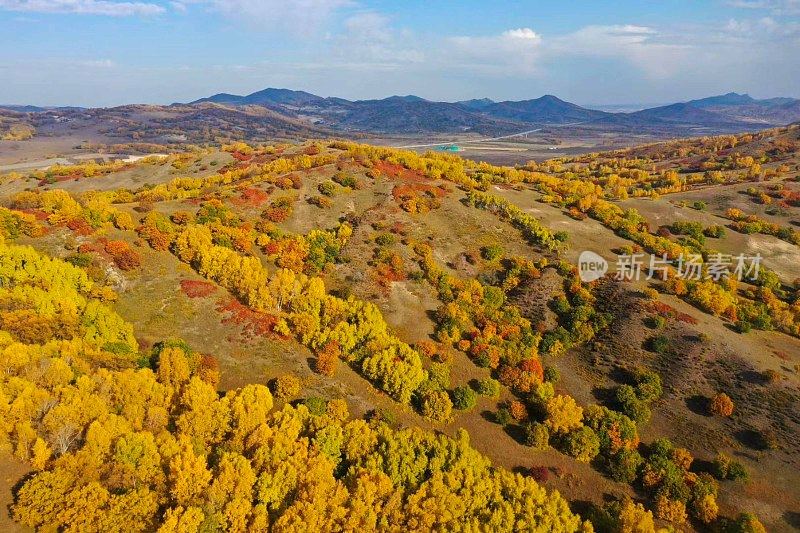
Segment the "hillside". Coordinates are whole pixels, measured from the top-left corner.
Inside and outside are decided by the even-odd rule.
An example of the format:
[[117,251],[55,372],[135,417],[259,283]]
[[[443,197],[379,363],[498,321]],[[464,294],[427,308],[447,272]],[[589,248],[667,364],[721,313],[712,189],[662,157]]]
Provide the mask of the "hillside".
[[522,101],[508,101],[496,103],[483,107],[481,111],[492,116],[506,119],[535,124],[562,124],[584,122],[595,120],[605,117],[609,113],[587,109],[565,101],[551,95],[546,95],[537,99]]
[[[800,420],[800,311],[797,280],[800,275],[800,126],[744,134],[685,139],[502,167],[440,153],[419,153],[340,140],[212,144],[135,160],[91,161],[0,175],[0,466],[0,501],[10,506],[0,528],[154,530],[431,530],[646,531],[669,527],[689,531],[782,531],[797,527]],[[301,123],[264,107],[208,103],[174,107],[128,106],[106,111],[120,125],[172,131],[176,118],[196,110],[218,127],[243,114],[294,129]],[[649,275],[624,275],[622,256],[668,261]],[[609,269],[588,280],[585,250]],[[426,102],[396,96],[384,104],[397,109]],[[700,258],[700,277],[684,271],[689,256]],[[757,273],[750,258],[737,275],[733,260],[759,256]],[[713,275],[729,256],[727,275]]]
[[191,103],[195,104],[208,101],[230,105],[260,105],[292,115],[301,116],[332,128],[378,133],[454,133],[474,131],[488,135],[510,133],[538,126],[575,126],[611,132],[629,132],[633,130],[662,135],[686,135],[698,131],[709,132],[740,132],[760,126],[766,127],[787,124],[800,119],[800,100],[785,98],[757,100],[747,95],[732,93],[642,110],[634,113],[612,113],[585,108],[550,95],[528,100],[495,102],[487,98],[455,102],[433,102],[413,95],[372,100],[350,101],[339,98],[325,98],[302,91],[269,88],[246,96],[220,94]]
[[726,94],[689,101],[688,104],[694,107],[703,108],[726,106],[746,106],[760,103],[747,94],[740,94],[733,92],[731,92]]
[[526,127],[519,122],[489,117],[467,110],[456,104],[433,102],[417,98],[395,96],[380,100],[358,101],[352,103],[347,113],[336,122],[337,127],[363,131],[391,133],[439,133],[472,131],[487,135],[517,132]]
[[23,113],[0,110],[0,121],[14,122],[29,125],[43,137],[56,138],[68,137],[78,133],[84,135],[84,139],[95,139],[107,144],[122,143],[148,143],[172,147],[190,144],[199,144],[231,138],[266,139],[299,139],[329,135],[331,130],[276,110],[257,105],[249,106],[232,106],[225,104],[207,102],[202,104],[161,106],[149,105],[130,105],[111,108],[81,109],[61,108],[32,113]]
[[606,129],[620,128],[626,131],[633,131],[645,129],[679,132],[685,135],[696,134],[700,132],[736,132],[745,129],[752,124],[725,114],[719,114],[701,107],[697,107],[689,103],[679,103],[628,113],[623,113],[607,115],[586,125],[586,127]]
[[228,104],[245,105],[282,105],[299,106],[310,104],[318,103],[324,100],[323,98],[303,91],[296,91],[285,89],[268,88],[261,91],[256,92],[246,96],[240,96],[222,93],[191,102],[191,104],[195,104],[207,102]]
[[[83,126],[104,133],[118,132],[116,143],[133,133],[149,142],[170,142],[183,136],[191,143],[211,142],[220,138],[262,142],[276,137],[293,139],[317,137],[338,133],[355,139],[368,135],[416,136],[422,139],[439,135],[471,135],[491,137],[542,129],[547,134],[575,138],[612,134],[626,136],[636,134],[658,139],[701,134],[732,133],[787,124],[800,120],[800,100],[790,98],[754,99],[749,96],[734,93],[625,113],[600,111],[579,106],[550,95],[528,100],[495,102],[487,98],[456,102],[435,102],[412,95],[354,101],[332,97],[322,97],[303,91],[269,88],[244,96],[220,93],[185,104],[173,104],[169,106],[137,105],[95,109],[67,108],[40,108],[33,106],[0,106],[0,114],[14,115],[27,124],[56,134]],[[129,112],[148,109],[147,114]]]

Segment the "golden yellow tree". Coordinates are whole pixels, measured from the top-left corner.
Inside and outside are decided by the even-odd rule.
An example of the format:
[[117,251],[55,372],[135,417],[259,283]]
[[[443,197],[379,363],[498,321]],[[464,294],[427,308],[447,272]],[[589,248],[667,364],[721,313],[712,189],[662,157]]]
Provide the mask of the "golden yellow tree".
[[168,476],[170,497],[180,505],[187,506],[201,502],[207,492],[212,475],[207,466],[205,457],[199,456],[194,452],[191,440],[187,437],[181,436],[179,440],[180,450],[169,462]]

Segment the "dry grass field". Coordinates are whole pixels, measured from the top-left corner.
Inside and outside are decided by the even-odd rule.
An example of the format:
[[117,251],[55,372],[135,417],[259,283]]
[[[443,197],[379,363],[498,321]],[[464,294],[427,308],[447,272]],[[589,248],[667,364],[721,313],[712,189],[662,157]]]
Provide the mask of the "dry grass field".
[[[449,369],[449,392],[501,374],[502,367],[480,366],[466,348],[441,335],[446,298],[424,269],[419,247],[426,244],[443,277],[502,289],[505,318],[518,312],[540,335],[591,321],[572,322],[555,309],[572,282],[567,269],[584,249],[597,252],[613,265],[621,249],[641,247],[639,237],[681,221],[726,228],[722,237],[705,239],[703,252],[760,254],[765,267],[777,274],[781,306],[798,308],[799,245],[769,234],[737,232],[726,212],[734,208],[785,228],[800,227],[800,205],[774,198],[767,204],[756,203],[750,187],[760,193],[799,192],[797,128],[773,135],[795,141],[794,149],[778,154],[756,147],[767,158],[758,174],[748,179],[740,169],[724,170],[724,183],[706,184],[696,161],[650,147],[650,155],[620,152],[560,158],[553,166],[517,167],[522,176],[511,180],[501,171],[467,163],[464,180],[420,170],[405,158],[379,151],[371,161],[330,143],[302,143],[243,155],[243,148],[207,149],[86,178],[77,171],[63,178],[45,170],[3,181],[0,190],[4,207],[32,215],[45,230],[15,239],[49,256],[82,262],[91,276],[118,291],[113,309],[132,326],[142,354],[164,339],[180,338],[202,354],[213,354],[218,362],[220,392],[254,383],[270,385],[279,376],[292,373],[302,380],[301,398],[345,399],[355,418],[377,410],[400,427],[416,426],[454,436],[463,427],[473,446],[498,466],[530,475],[533,469],[546,487],[558,490],[585,519],[611,498],[630,497],[654,510],[652,491],[640,480],[625,484],[610,478],[599,456],[589,463],[575,460],[556,437],[543,451],[525,445],[524,425],[544,418],[530,392],[503,385],[499,396],[478,398],[476,404],[439,422],[424,414],[416,403],[402,404],[367,378],[357,365],[342,363],[331,376],[314,371],[318,352],[291,335],[276,333],[274,314],[265,313],[202,270],[180,259],[174,246],[160,249],[141,229],[158,213],[180,230],[182,216],[213,229],[216,245],[253,258],[273,273],[288,263],[293,239],[348,224],[353,234],[318,268],[309,268],[310,256],[288,269],[321,277],[329,294],[375,304],[393,336],[410,345],[436,344]],[[609,276],[586,287],[593,296],[591,312],[608,318],[584,337],[575,337],[563,351],[540,349],[536,359],[559,371],[554,393],[572,397],[581,406],[597,404],[617,409],[616,390],[640,370],[657,374],[664,391],[649,404],[653,417],[637,426],[642,449],[663,436],[691,453],[693,476],[713,470],[711,463],[721,451],[743,464],[749,481],[719,480],[719,516],[732,519],[742,512],[755,512],[770,532],[800,528],[800,389],[800,338],[772,326],[741,332],[742,315],[716,313],[653,280],[621,282]],[[133,228],[102,222],[89,228],[51,217],[63,206],[20,199],[32,193],[43,198],[57,189],[86,203],[94,192],[118,193],[110,207],[131,216]],[[594,182],[609,205],[641,214],[638,233],[621,230],[589,207],[577,216],[566,184],[578,188]],[[564,243],[549,248],[499,209],[475,207],[467,197],[476,189],[503,201],[551,232],[567,235]],[[626,199],[612,194],[608,174],[627,172],[611,160],[649,157],[643,166],[653,179],[628,182]],[[22,462],[2,460],[0,505],[7,508],[11,489],[28,469]],[[124,271],[102,248],[107,241],[123,241],[140,258],[140,265]],[[261,171],[259,165],[330,155],[330,161],[287,171]],[[686,179],[675,189],[651,195],[665,171],[676,167]],[[728,418],[709,414],[710,400],[724,391],[736,407]],[[527,261],[540,275],[523,275],[503,287],[512,260]],[[498,425],[498,413],[516,401],[525,407],[519,418]],[[711,153],[716,162],[732,156],[730,148],[711,152],[686,141],[699,160]],[[715,528],[692,516],[675,524],[686,531]],[[285,216],[265,215],[280,198],[291,212]],[[195,179],[198,185],[169,189],[177,178]],[[474,339],[483,322],[466,327],[463,339]],[[686,244],[677,231],[660,234],[669,242]],[[1,158],[28,148],[22,141],[19,148],[2,147]],[[31,143],[29,159],[49,156]],[[488,152],[467,150],[462,156],[480,160]],[[748,284],[740,285],[738,297],[752,299]],[[570,178],[562,168],[567,165],[584,177]],[[432,357],[422,356],[425,369],[435,368]],[[208,178],[241,171],[228,181]],[[237,237],[252,239],[239,248]],[[616,169],[597,172],[595,164]],[[550,185],[542,176],[563,181]]]

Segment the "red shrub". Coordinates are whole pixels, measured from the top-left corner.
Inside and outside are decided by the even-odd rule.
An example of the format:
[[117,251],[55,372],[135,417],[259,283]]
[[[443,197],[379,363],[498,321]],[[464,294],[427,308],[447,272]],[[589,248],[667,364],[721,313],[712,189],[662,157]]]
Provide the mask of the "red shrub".
[[214,284],[206,281],[192,280],[182,280],[180,283],[181,289],[188,297],[193,298],[209,296],[215,292],[216,288]]
[[317,352],[317,358],[315,362],[315,371],[326,376],[333,376],[338,366],[341,354],[341,349],[339,343],[336,341],[329,341]]
[[79,217],[70,220],[66,223],[67,227],[71,230],[77,235],[82,236],[86,236],[91,234],[95,231],[88,223],[85,219]]
[[141,264],[141,257],[138,252],[130,248],[112,257],[114,262],[122,271],[129,271],[138,268]]
[[116,265],[123,271],[129,271],[139,267],[141,264],[141,257],[139,253],[131,249],[128,243],[124,241],[114,240],[116,241],[105,241],[104,248],[105,252],[109,254]]
[[226,301],[220,301],[217,306],[217,311],[227,315],[222,322],[226,324],[235,324],[243,327],[243,334],[247,337],[262,336],[275,336],[272,332],[279,319],[271,314],[258,312],[251,309],[234,299],[230,299]]
[[83,243],[79,245],[78,250],[79,253],[85,253],[98,252],[102,249],[99,244],[93,243]]
[[234,152],[230,155],[232,155],[232,157],[238,161],[247,161],[251,159],[252,155],[245,154],[238,152]]
[[527,409],[524,403],[518,400],[513,400],[509,405],[509,410],[513,418],[518,421],[521,421],[526,419],[528,415]]
[[536,481],[540,483],[546,482],[549,478],[549,469],[544,466],[535,466],[530,469],[530,474],[532,478]]
[[530,358],[532,359],[527,359],[521,362],[519,366],[524,371],[530,372],[539,382],[543,382],[543,367],[540,360],[537,358]]
[[269,221],[279,223],[284,221],[290,217],[291,213],[291,208],[275,207],[270,207],[265,212],[265,216]]
[[113,241],[106,241],[104,244],[104,248],[105,252],[113,256],[121,253],[129,249],[129,245],[124,241],[115,240]]
[[241,194],[241,198],[242,202],[248,205],[253,207],[257,207],[263,204],[267,200],[269,195],[264,191],[260,189],[254,188],[249,188],[244,190]]
[[218,360],[214,356],[208,355],[202,355],[197,372],[200,379],[214,386],[214,387],[218,386],[220,379],[220,372]]

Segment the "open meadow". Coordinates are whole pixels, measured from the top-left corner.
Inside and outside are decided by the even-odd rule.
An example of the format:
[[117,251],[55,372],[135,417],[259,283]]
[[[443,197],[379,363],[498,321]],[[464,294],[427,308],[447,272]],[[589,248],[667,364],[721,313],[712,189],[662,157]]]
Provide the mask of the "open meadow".
[[[505,144],[461,154],[409,151],[336,140],[195,147],[163,156],[10,169],[0,176],[0,455],[0,529],[135,529],[236,530],[312,528],[450,530],[457,524],[512,524],[516,519],[548,531],[655,531],[657,526],[689,531],[786,531],[800,527],[800,193],[800,126],[752,134],[685,139],[606,151],[571,153],[504,166],[476,162],[488,151],[513,150]],[[664,273],[617,279],[618,261],[637,254],[664,260]],[[598,280],[582,280],[578,256],[588,249],[608,261],[610,271]],[[732,257],[759,257],[758,270],[738,280]],[[684,276],[685,258],[699,257],[698,277]],[[30,161],[67,155],[33,149]],[[712,269],[722,260],[729,268],[719,276]]]

